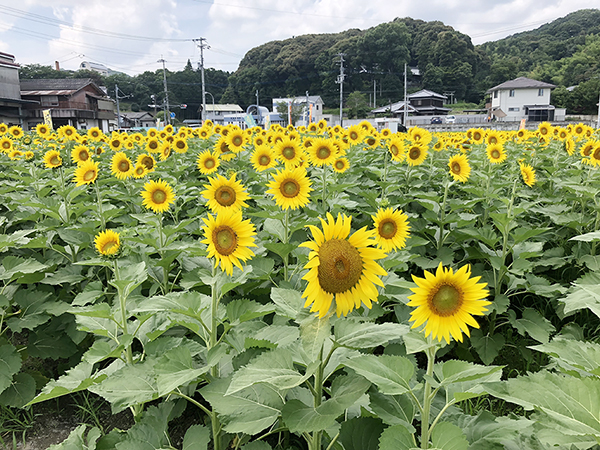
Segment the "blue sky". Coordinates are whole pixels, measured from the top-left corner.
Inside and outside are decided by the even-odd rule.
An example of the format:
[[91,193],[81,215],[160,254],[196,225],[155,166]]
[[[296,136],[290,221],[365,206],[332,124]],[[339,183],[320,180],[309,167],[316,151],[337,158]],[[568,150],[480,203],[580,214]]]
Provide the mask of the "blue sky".
[[169,70],[181,70],[189,59],[196,68],[200,59],[200,51],[192,39],[205,38],[210,48],[205,50],[205,66],[233,72],[246,52],[252,48],[267,42],[311,33],[333,33],[352,28],[366,29],[399,17],[410,17],[427,21],[439,20],[470,36],[474,45],[535,28],[579,9],[598,8],[597,0],[547,0],[543,2],[536,0],[423,0],[419,1],[381,0],[262,0],[73,0],[0,0],[0,51],[14,55],[18,63],[52,65],[58,60],[61,68],[76,70],[82,61],[92,61],[132,75],[162,68],[161,58]]

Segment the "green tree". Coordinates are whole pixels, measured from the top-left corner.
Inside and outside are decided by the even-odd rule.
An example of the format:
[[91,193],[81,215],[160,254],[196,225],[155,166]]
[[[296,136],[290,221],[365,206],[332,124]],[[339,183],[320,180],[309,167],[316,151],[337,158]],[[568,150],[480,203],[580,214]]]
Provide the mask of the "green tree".
[[284,102],[278,102],[276,105],[276,110],[277,112],[285,122],[287,126],[289,123],[289,116],[291,116],[292,124],[295,124],[300,118],[302,114],[303,110],[303,106],[296,102],[293,102],[291,106],[291,115],[289,111],[289,105]]
[[348,97],[346,101],[346,105],[348,109],[348,118],[365,118],[369,112],[370,108],[367,96],[359,91],[353,91]]

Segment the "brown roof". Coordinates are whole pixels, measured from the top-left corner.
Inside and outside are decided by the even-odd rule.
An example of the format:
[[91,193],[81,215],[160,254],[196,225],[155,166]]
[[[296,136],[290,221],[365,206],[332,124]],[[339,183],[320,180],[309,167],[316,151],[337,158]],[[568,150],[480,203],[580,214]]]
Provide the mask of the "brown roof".
[[22,95],[36,95],[34,94],[25,94],[24,92],[44,91],[44,95],[68,95],[78,91],[91,84],[98,92],[103,94],[102,90],[97,86],[91,78],[73,79],[61,78],[59,79],[21,79],[20,83]]

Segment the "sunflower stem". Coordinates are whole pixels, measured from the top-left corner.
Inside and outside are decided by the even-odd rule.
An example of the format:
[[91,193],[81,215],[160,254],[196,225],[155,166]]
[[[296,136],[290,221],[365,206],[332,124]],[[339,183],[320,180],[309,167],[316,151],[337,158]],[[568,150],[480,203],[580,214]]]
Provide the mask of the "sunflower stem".
[[102,230],[106,230],[106,223],[104,218],[103,215],[102,200],[98,184],[98,180],[96,180],[95,184],[94,182],[96,194],[98,206],[98,213],[102,226]]
[[[284,225],[284,244],[289,244],[289,208],[285,208]],[[288,282],[288,271],[289,255],[287,251],[283,259],[284,265],[284,281]]]
[[[323,374],[324,370],[323,351],[323,346],[321,346],[320,352],[318,358],[320,362],[315,374],[314,379],[314,408],[316,409],[320,406],[322,402],[323,388]],[[311,437],[311,441],[309,445],[310,450],[321,450],[322,431],[314,431]]]
[[[162,225],[163,217],[161,213],[158,220],[159,230],[159,246],[160,244],[159,252],[162,262],[164,259],[164,244],[163,223]],[[162,288],[163,294],[168,293],[168,277],[169,271],[167,267],[163,265],[163,279]]]
[[450,182],[447,177],[445,184],[444,194],[442,203],[440,209],[440,215],[439,236],[437,246],[437,250],[439,251],[443,245],[444,239],[444,231],[446,215],[446,204],[449,191]]
[[[217,313],[219,298],[217,290],[217,283],[216,279],[217,271],[217,266],[213,266],[212,271],[211,296],[211,322],[208,346],[207,345],[209,351],[217,345],[218,339],[218,320]],[[221,425],[217,413],[213,410],[209,415],[211,422],[213,441],[213,446],[214,450],[221,450],[221,435],[220,437]],[[219,375],[219,370],[217,365],[210,368],[210,374],[215,380]]]
[[388,151],[386,150],[384,154],[384,165],[383,180],[382,193],[382,200],[385,200],[386,198],[387,184],[386,186],[387,181],[388,167]]
[[62,195],[64,200],[65,212],[65,223],[68,224],[70,223],[69,200],[66,191],[66,187],[65,182],[64,173],[62,165],[59,167],[59,171],[62,187]]
[[431,393],[431,386],[428,380],[433,374],[433,369],[435,361],[435,357],[437,350],[437,345],[434,345],[425,351],[427,358],[427,368],[426,373],[428,377],[425,380],[423,395],[423,410],[421,418],[421,449],[428,449],[429,447],[430,430],[429,428],[430,412],[432,400]]
[[322,168],[323,168],[322,181],[322,203],[324,211],[326,211],[326,202],[327,194],[326,189],[327,169],[327,165],[323,165]]

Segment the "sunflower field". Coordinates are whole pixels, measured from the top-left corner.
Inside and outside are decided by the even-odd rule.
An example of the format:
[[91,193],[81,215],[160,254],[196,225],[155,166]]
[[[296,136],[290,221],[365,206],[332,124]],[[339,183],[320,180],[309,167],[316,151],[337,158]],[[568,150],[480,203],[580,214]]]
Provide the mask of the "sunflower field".
[[321,122],[304,127],[241,128],[206,123],[200,128],[150,129],[143,133],[104,133],[95,127],[84,133],[66,125],[54,131],[42,123],[30,132],[0,124],[0,404],[3,410],[35,412],[47,404],[83,393],[110,407],[110,414],[124,418],[122,427],[83,422],[56,449],[213,449],[406,450],[587,449],[600,444],[600,197],[600,133],[582,123],[559,128],[542,122],[537,129],[506,132],[475,127],[465,132],[434,133],[414,126],[406,134],[374,129],[367,121],[344,129]]

